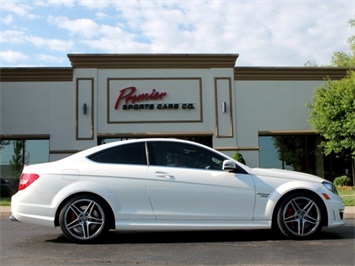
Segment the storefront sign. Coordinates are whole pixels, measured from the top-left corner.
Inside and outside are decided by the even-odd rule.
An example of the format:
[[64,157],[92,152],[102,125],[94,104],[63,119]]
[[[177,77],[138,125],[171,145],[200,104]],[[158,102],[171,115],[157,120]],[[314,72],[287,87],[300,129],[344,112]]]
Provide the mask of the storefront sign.
[[136,87],[128,87],[119,91],[119,93],[114,109],[118,110],[120,106],[120,103],[124,103],[121,110],[152,110],[156,109],[161,110],[171,110],[186,109],[190,110],[195,108],[193,103],[182,103],[184,104],[174,103],[155,104],[149,103],[139,103],[141,102],[158,101],[163,99],[167,94],[166,92],[159,92],[154,89],[153,88],[151,92],[147,93],[138,94],[136,93],[137,89]]
[[[130,105],[132,105],[138,102],[145,102],[155,100],[162,100],[167,93],[165,92],[159,92],[154,89],[149,93],[136,94],[137,88],[135,87],[128,87],[119,91],[119,94],[115,105],[115,109],[117,110],[119,106],[120,102],[125,102],[125,106]],[[123,108],[126,109],[127,111],[127,108]]]
[[177,110],[181,109],[186,110],[191,110],[195,108],[193,103],[186,104],[188,103],[180,104],[176,103],[172,104],[170,103],[168,104],[133,104],[123,105],[122,110],[155,110],[153,109],[162,110]]
[[140,79],[136,80],[118,79],[108,79],[108,123],[123,123],[148,122],[166,122],[177,121],[181,122],[192,121],[202,121],[201,78],[182,79]]

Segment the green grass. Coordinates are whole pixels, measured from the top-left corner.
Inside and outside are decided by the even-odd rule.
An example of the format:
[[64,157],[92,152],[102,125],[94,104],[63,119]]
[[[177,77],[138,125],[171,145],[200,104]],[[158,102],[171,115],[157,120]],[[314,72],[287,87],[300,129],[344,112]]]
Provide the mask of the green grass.
[[0,198],[0,206],[10,206],[10,204],[11,198],[9,197],[3,197],[5,198]]
[[337,187],[339,195],[343,200],[345,206],[355,206],[355,187],[343,186],[345,187]]

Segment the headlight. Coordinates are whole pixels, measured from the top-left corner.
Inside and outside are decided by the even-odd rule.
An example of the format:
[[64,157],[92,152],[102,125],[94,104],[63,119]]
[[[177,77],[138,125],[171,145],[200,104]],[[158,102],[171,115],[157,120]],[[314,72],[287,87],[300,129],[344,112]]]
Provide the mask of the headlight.
[[335,194],[338,195],[338,192],[335,185],[334,184],[330,182],[324,181],[322,184],[329,190]]

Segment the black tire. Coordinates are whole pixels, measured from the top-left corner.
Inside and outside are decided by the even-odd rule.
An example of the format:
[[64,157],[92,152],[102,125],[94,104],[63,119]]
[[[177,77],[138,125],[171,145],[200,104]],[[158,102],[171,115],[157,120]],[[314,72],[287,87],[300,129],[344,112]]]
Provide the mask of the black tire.
[[282,202],[278,210],[277,217],[277,224],[280,231],[286,236],[290,238],[297,239],[307,239],[313,236],[321,230],[322,226],[322,209],[320,201],[314,196],[309,194],[299,193],[295,193],[286,197]]
[[68,200],[61,210],[59,216],[59,223],[64,236],[69,240],[78,243],[88,243],[98,239],[108,230],[109,219],[107,206],[106,203],[97,197],[90,195],[79,195]]

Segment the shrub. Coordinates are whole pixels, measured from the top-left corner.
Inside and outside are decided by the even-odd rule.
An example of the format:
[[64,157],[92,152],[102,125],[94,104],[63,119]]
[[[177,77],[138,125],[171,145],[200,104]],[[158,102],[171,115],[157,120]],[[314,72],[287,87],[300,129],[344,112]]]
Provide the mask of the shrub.
[[335,186],[351,186],[351,179],[348,177],[344,175],[345,176],[336,177],[333,182]]
[[239,162],[243,164],[247,164],[246,163],[242,155],[243,154],[241,154],[238,152],[236,152],[233,156],[232,158]]

